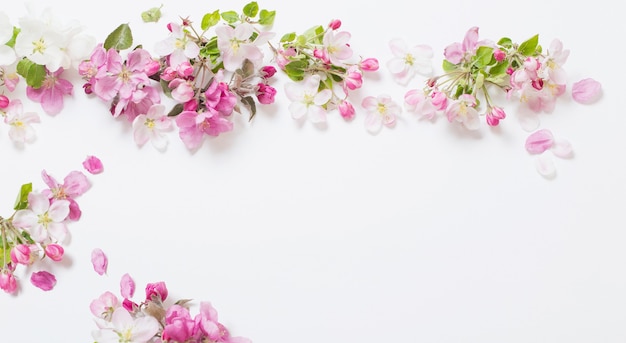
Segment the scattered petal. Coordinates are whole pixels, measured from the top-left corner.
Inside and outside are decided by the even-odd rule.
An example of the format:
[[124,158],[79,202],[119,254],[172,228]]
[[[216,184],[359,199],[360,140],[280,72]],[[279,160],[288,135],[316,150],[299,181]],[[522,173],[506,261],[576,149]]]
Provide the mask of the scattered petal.
[[551,178],[555,176],[556,172],[556,168],[555,167],[552,159],[550,155],[544,155],[540,155],[536,157],[535,164],[536,168],[539,174],[547,178]]
[[573,84],[572,91],[572,96],[574,100],[582,104],[589,104],[599,99],[601,95],[601,84],[597,81],[591,78],[587,78],[577,82]]
[[49,291],[53,289],[56,284],[56,279],[54,275],[46,271],[40,271],[32,274],[30,280],[33,285],[45,291]]
[[108,266],[108,259],[104,252],[100,249],[99,248],[95,248],[92,252],[91,257],[91,261],[94,269],[99,275],[103,275],[106,271]]
[[125,299],[129,299],[133,297],[135,290],[136,286],[134,281],[131,276],[127,273],[122,276],[120,283],[120,290],[121,294]]
[[569,141],[562,139],[554,140],[551,150],[555,156],[562,158],[569,158],[573,156],[573,149],[571,144]]
[[94,174],[98,174],[102,172],[103,172],[103,167],[102,163],[99,158],[98,158],[94,156],[89,156],[83,161],[83,166],[89,173]]
[[554,140],[552,133],[548,129],[543,129],[535,132],[530,135],[527,139],[525,145],[527,151],[532,154],[540,154],[553,146]]

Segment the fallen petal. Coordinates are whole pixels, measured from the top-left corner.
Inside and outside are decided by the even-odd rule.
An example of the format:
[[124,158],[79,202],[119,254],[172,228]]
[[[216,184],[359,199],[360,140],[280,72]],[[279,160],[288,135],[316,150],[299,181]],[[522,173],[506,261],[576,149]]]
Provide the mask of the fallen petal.
[[532,154],[538,154],[542,153],[548,149],[552,147],[554,140],[552,133],[548,129],[543,129],[535,132],[530,135],[526,140],[525,147],[528,152]]
[[549,155],[538,155],[535,161],[535,165],[537,170],[539,174],[547,178],[551,178],[555,176],[556,172],[556,169],[552,159]]
[[52,290],[56,284],[56,279],[54,275],[46,271],[40,271],[32,274],[30,280],[33,285],[45,291]]
[[577,82],[573,84],[572,91],[572,96],[574,100],[580,103],[585,104],[589,104],[599,99],[601,95],[601,84],[597,81],[591,78],[587,78]]
[[91,257],[91,261],[94,269],[99,275],[103,275],[106,271],[108,266],[108,259],[107,257],[101,249],[97,248],[95,248],[92,252]]
[[569,141],[562,139],[554,140],[551,150],[555,156],[562,158],[569,158],[573,156],[573,149],[571,144]]
[[98,158],[94,156],[89,156],[83,161],[83,166],[89,173],[94,174],[98,174],[102,172],[103,172],[103,167],[102,163],[99,158]]

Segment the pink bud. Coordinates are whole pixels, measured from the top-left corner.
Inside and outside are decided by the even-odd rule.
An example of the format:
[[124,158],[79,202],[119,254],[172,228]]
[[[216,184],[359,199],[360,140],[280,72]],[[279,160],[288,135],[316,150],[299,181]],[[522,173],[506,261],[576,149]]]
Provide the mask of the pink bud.
[[11,249],[10,254],[11,262],[18,264],[28,265],[32,264],[31,255],[31,250],[28,244],[18,244]]
[[7,96],[3,95],[0,95],[0,108],[5,109],[3,108],[7,108],[10,102],[10,101]]
[[166,25],[168,31],[172,32],[173,28],[172,30],[172,23],[168,23],[167,26]]
[[138,305],[132,301],[128,299],[125,298],[122,303],[122,307],[128,311],[131,312],[136,311],[134,310],[138,308]]
[[587,78],[579,81],[573,84],[572,91],[572,96],[574,100],[578,102],[583,104],[587,104],[591,103],[595,101],[600,98],[601,92],[601,84],[597,81],[591,78]]
[[164,282],[160,281],[162,282],[151,283],[147,284],[145,291],[146,291],[146,300],[152,300],[154,296],[155,297],[159,297],[162,302],[166,299],[168,295],[168,291]]
[[353,105],[349,102],[344,100],[339,104],[338,108],[341,115],[345,120],[349,120],[355,117],[355,110]]
[[552,133],[546,129],[542,129],[530,134],[526,141],[525,147],[528,152],[532,154],[538,154],[542,153],[552,147],[554,140]]
[[508,67],[506,71],[506,72],[508,75],[512,75],[515,71],[512,67]]
[[108,266],[108,259],[104,252],[100,249],[99,248],[95,248],[92,252],[91,257],[91,261],[94,269],[99,275],[103,275],[106,271]]
[[493,54],[495,60],[499,62],[503,61],[506,57],[506,52],[502,51],[504,50],[496,49]]
[[146,74],[146,75],[150,76],[155,74],[159,71],[161,67],[159,62],[158,61],[152,60],[145,66],[144,71]]
[[320,49],[315,49],[313,53],[314,57],[318,58],[319,59],[323,62],[327,64],[331,62],[330,61],[327,53],[326,50]]
[[32,274],[30,280],[33,285],[45,291],[52,290],[56,284],[56,279],[54,275],[46,271],[40,271]]
[[448,99],[447,95],[443,92],[439,91],[433,91],[431,94],[432,101],[431,101],[437,110],[443,110],[447,108]]
[[360,68],[364,71],[375,71],[379,69],[379,63],[377,59],[373,58],[367,58],[363,60],[362,60],[360,64]]
[[498,126],[500,121],[499,119],[495,118],[489,114],[487,114],[486,119],[487,124],[490,126]]
[[198,101],[194,98],[188,101],[183,104],[183,109],[184,111],[188,111],[195,112],[198,108]]
[[53,243],[47,245],[44,250],[46,255],[47,256],[54,261],[58,261],[57,262],[62,260],[64,254],[64,250],[62,246],[58,244]]
[[12,272],[6,270],[1,272],[0,273],[0,289],[4,290],[7,293],[12,294],[10,293],[15,293],[17,289],[17,282]]
[[103,165],[100,159],[92,155],[90,155],[82,162],[83,166],[89,173],[94,174],[98,174],[103,172]]
[[189,62],[186,61],[182,63],[177,67],[177,72],[179,76],[186,78],[191,76],[192,75],[193,75],[194,70],[192,66]]
[[354,90],[359,88],[363,85],[362,75],[361,73],[355,70],[348,70],[346,77],[344,81],[346,85],[346,87],[350,89],[350,90]]
[[261,104],[270,104],[274,102],[276,93],[277,93],[276,89],[264,83],[260,83],[256,86],[258,87],[257,94],[256,94],[258,99]]
[[86,94],[88,95],[93,93],[93,91],[92,84],[88,82],[82,85],[83,88],[85,93]]
[[161,72],[160,77],[161,79],[165,81],[171,81],[177,77],[178,75],[178,71],[170,67],[167,67]]
[[276,72],[276,68],[272,66],[264,66],[261,70],[261,76],[266,79],[271,78]]
[[329,28],[333,30],[336,30],[340,28],[342,23],[341,22],[339,19],[333,19],[329,24]]

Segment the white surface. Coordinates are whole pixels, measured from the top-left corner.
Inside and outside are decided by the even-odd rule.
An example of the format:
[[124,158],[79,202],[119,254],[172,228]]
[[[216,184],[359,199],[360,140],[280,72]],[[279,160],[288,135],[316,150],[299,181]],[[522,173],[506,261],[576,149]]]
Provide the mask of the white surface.
[[[362,108],[353,122],[346,123],[334,112],[325,129],[295,122],[286,109],[288,103],[282,88],[287,76],[278,74],[276,104],[262,107],[252,124],[239,116],[234,131],[208,141],[192,155],[172,131],[167,152],[135,146],[128,123],[110,118],[106,104],[84,95],[78,82],[62,113],[53,118],[25,99],[27,109],[39,111],[38,141],[22,149],[13,148],[3,124],[0,130],[0,148],[3,158],[0,185],[1,215],[9,215],[20,184],[31,181],[40,189],[42,168],[60,179],[90,154],[101,157],[106,172],[90,177],[94,187],[78,200],[84,217],[69,227],[72,237],[64,266],[54,266],[59,283],[52,292],[41,292],[24,279],[19,297],[0,295],[0,331],[5,342],[90,342],[94,327],[88,303],[107,289],[117,293],[120,276],[127,272],[136,279],[139,298],[147,282],[166,281],[172,299],[183,298],[212,302],[233,334],[250,338],[255,343],[374,342],[624,342],[626,317],[625,224],[626,169],[624,163],[626,118],[620,100],[622,88],[619,60],[625,53],[619,34],[624,32],[623,20],[607,1],[596,1],[593,6],[564,6],[536,0],[523,3],[441,1],[412,4],[398,0],[354,3],[322,0],[305,2],[258,1],[261,8],[276,9],[276,36],[340,18],[356,52],[382,61],[379,76],[366,78],[363,89],[352,96],[355,106],[366,95],[390,94],[399,103],[407,89],[421,87],[424,78],[417,76],[407,88],[394,84],[384,64],[392,57],[386,42],[399,35],[409,43],[433,46],[437,71],[446,45],[461,40],[469,26],[479,26],[481,38],[523,40],[539,32],[542,46],[559,37],[572,54],[566,64],[569,84],[589,76],[603,83],[604,98],[589,107],[573,102],[568,94],[559,100],[554,113],[541,115],[543,127],[572,142],[576,156],[570,160],[555,159],[558,176],[552,181],[539,176],[523,146],[526,135],[515,120],[513,103],[507,103],[509,116],[496,131],[483,126],[479,137],[464,135],[443,120],[423,122],[404,112],[396,127],[373,137],[364,130]],[[199,22],[202,14],[215,10],[239,10],[246,2],[163,1],[164,18],[157,24],[141,24],[140,13],[160,2],[132,1],[89,4],[60,0],[48,2],[63,18],[79,20],[100,41],[121,22],[130,22],[136,41],[148,49],[166,35],[163,25],[180,15]],[[99,276],[91,269],[90,252],[99,246],[110,258],[108,276]],[[15,21],[26,12],[21,3],[13,2],[2,9]]]

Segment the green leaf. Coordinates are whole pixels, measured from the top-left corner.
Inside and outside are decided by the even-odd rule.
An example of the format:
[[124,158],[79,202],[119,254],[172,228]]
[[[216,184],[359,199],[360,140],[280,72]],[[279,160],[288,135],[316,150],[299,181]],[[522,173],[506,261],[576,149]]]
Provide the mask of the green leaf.
[[14,210],[20,210],[28,208],[28,196],[32,191],[32,183],[28,183],[22,185],[14,206]]
[[21,29],[17,27],[13,27],[13,34],[11,39],[7,42],[4,44],[12,48],[14,48],[17,35],[21,32]]
[[531,56],[535,54],[536,49],[538,45],[538,34],[521,43],[518,49],[519,53],[520,53],[525,56]]
[[247,4],[246,4],[243,9],[243,14],[251,18],[255,18],[258,13],[259,9],[257,2],[251,2]]
[[502,37],[497,43],[497,45],[508,49],[512,47],[513,45],[512,41],[511,39],[507,37]]
[[220,15],[219,10],[213,11],[215,12],[205,14],[202,19],[201,24],[201,29],[204,31],[213,26],[217,25],[220,19]]
[[119,51],[130,48],[132,44],[133,39],[131,30],[129,24],[120,24],[114,31],[109,34],[105,40],[103,47],[108,50],[112,48]]
[[444,59],[443,62],[442,67],[445,72],[448,72],[457,69],[457,65],[456,65],[449,61]]
[[493,57],[493,47],[481,46],[477,49],[475,57],[475,65],[480,68],[490,64],[490,62]]
[[241,97],[241,101],[245,107],[249,110],[250,114],[249,122],[250,121],[254,118],[254,117],[256,113],[256,104],[252,96],[247,96],[242,98]]
[[290,32],[292,33],[288,33],[282,36],[280,40],[281,43],[285,42],[289,42],[293,41],[296,37],[296,33],[294,32]]
[[285,67],[285,71],[290,78],[295,81],[300,81],[304,79],[304,74],[305,70],[308,66],[308,62],[303,60],[295,60],[297,61],[292,61],[286,64]]
[[229,11],[221,13],[222,20],[223,19],[230,24],[237,22],[239,19],[239,15],[234,11]]
[[141,13],[141,17],[143,21],[147,23],[150,22],[158,22],[160,19],[162,14],[160,9],[164,6],[162,5],[159,7],[155,7]]
[[485,76],[482,72],[478,72],[476,78],[474,87],[477,90],[482,88],[484,84]]
[[43,82],[46,77],[46,70],[45,66],[37,64],[33,62],[26,58],[22,58],[18,63],[16,69],[18,74],[22,76],[26,81],[27,85],[32,87],[36,89],[40,88]]
[[492,77],[496,77],[507,72],[506,71],[508,64],[504,62],[501,62],[493,66],[489,69],[489,73]]
[[264,26],[269,26],[273,25],[275,19],[276,11],[270,11],[263,9],[260,13],[259,24],[263,25]]
[[10,254],[11,248],[4,250],[1,246],[0,249],[0,267],[4,268],[9,262],[11,262]]
[[183,110],[184,109],[183,104],[179,103],[175,104],[172,109],[167,115],[169,117],[171,117],[179,115]]

